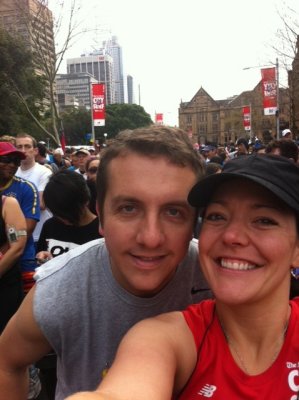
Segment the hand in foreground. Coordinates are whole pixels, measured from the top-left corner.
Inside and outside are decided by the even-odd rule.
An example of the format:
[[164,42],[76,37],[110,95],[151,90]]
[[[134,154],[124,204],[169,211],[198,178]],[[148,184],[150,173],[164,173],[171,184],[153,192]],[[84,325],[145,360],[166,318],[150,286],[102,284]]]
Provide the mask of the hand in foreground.
[[39,264],[42,264],[53,258],[52,254],[50,252],[46,251],[41,251],[36,254],[36,259]]

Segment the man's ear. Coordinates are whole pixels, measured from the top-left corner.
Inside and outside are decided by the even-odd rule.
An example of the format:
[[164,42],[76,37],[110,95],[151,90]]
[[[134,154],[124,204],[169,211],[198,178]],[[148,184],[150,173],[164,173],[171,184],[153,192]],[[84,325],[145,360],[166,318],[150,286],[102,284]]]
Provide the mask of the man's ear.
[[104,236],[104,232],[103,223],[102,220],[101,222],[100,209],[97,201],[96,203],[96,211],[99,218],[100,223],[99,227],[99,231],[100,235]]

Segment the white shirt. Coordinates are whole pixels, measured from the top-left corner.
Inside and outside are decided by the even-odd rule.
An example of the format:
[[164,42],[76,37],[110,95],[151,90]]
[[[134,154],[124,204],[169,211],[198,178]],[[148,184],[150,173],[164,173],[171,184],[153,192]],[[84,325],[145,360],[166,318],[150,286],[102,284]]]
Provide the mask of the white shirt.
[[[49,180],[49,178],[52,174],[50,169],[36,162],[35,162],[34,166],[28,169],[22,170],[20,166],[16,172],[16,176],[27,180],[33,183],[36,187],[39,193],[44,191],[45,187]],[[35,228],[33,232],[33,238],[35,242],[38,241],[42,227],[44,222],[52,216],[51,212],[46,209],[45,210],[41,210],[40,219]]]

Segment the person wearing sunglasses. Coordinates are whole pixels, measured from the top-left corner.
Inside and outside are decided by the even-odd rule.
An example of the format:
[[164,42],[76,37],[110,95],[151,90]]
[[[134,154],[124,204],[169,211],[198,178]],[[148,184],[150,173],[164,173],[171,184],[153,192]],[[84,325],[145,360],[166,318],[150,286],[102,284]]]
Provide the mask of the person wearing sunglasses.
[[17,199],[19,203],[26,220],[27,238],[26,245],[20,260],[24,290],[26,294],[34,283],[33,276],[37,265],[33,261],[35,258],[35,248],[32,234],[35,227],[40,218],[40,210],[39,195],[36,186],[32,183],[25,179],[20,178],[16,176],[17,170],[21,163],[27,156],[21,151],[20,151],[9,142],[0,142],[0,194],[13,197]]

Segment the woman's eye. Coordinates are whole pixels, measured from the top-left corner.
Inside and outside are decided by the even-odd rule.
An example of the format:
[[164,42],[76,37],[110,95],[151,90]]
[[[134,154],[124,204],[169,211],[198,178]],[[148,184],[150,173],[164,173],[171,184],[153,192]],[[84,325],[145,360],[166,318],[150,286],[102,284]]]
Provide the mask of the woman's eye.
[[277,222],[272,219],[264,217],[262,218],[258,218],[256,221],[256,223],[263,225],[277,225]]
[[209,213],[204,216],[204,220],[211,221],[218,221],[223,220],[223,216],[219,214],[215,213]]

